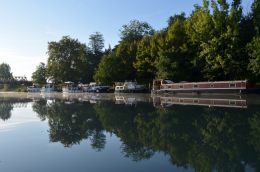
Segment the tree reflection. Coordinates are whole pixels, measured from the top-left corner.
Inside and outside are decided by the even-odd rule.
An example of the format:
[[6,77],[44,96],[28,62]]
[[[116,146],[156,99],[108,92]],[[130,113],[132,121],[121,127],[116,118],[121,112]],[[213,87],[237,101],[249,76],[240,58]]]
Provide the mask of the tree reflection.
[[40,99],[36,101],[35,101],[33,105],[32,106],[33,111],[35,111],[38,115],[38,116],[43,122],[46,118],[47,114],[47,100],[45,99]]
[[13,109],[15,104],[19,105],[23,105],[31,101],[30,99],[24,98],[16,98],[8,97],[4,98],[6,97],[1,97],[0,100],[0,119],[4,120],[5,121],[11,118],[11,112]]
[[7,103],[1,102],[0,105],[0,118],[5,121],[6,120],[8,120],[11,116],[11,112],[13,109],[13,105],[9,103]]
[[92,148],[98,151],[102,151],[100,150],[104,149],[106,141],[106,137],[102,131],[98,130],[94,130],[90,137],[91,143]]
[[193,106],[174,106],[166,109],[160,108],[156,109],[150,103],[139,103],[137,107],[121,105],[117,105],[110,101],[103,101],[94,105],[84,102],[67,103],[63,100],[56,100],[51,103],[39,102],[33,106],[36,111],[42,119],[48,118],[50,129],[50,141],[55,142],[60,142],[66,146],[71,146],[79,143],[84,139],[89,139],[93,149],[100,151],[105,148],[106,140],[105,131],[116,135],[122,141],[121,150],[123,155],[137,161],[151,158],[157,152],[162,152],[169,156],[170,161],[176,166],[187,167],[192,167],[197,171],[245,171],[247,165],[253,167],[256,171],[260,170],[259,164],[260,156],[260,118],[259,107],[253,105],[247,109],[217,108],[213,108]]
[[81,140],[90,138],[92,142],[92,147],[98,150],[100,150],[104,148],[106,140],[100,122],[96,118],[96,116],[92,106],[90,104],[79,102],[74,103],[70,102],[67,102],[63,100],[56,100],[51,102],[47,104],[43,99],[42,101],[37,101],[33,106],[34,111],[37,112],[41,119],[48,118],[48,122],[50,127],[49,131],[50,141],[53,142],[61,142],[65,147],[69,147],[75,144],[79,144]]

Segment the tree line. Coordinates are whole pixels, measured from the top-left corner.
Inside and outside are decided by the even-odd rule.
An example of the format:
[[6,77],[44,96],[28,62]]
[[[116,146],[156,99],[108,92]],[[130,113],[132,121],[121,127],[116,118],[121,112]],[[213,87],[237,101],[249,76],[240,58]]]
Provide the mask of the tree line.
[[88,45],[79,42],[79,41],[68,36],[64,36],[59,42],[48,42],[48,59],[47,64],[40,64],[32,75],[33,81],[40,83],[45,83],[47,78],[56,83],[61,83],[67,81],[82,82],[87,83],[94,80],[101,84],[112,85],[115,81],[136,80],[141,83],[150,84],[154,78],[170,79],[174,81],[194,81],[225,80],[246,79],[255,82],[260,82],[260,0],[254,0],[251,7],[251,11],[246,14],[242,11],[241,0],[233,0],[230,4],[225,0],[218,1],[214,0],[203,0],[202,6],[195,5],[192,13],[188,16],[184,13],[179,14],[169,17],[167,27],[156,32],[147,22],[135,20],[130,21],[130,23],[122,26],[120,30],[120,40],[117,45],[113,48],[104,49],[104,39],[102,34],[98,32],[90,35]]

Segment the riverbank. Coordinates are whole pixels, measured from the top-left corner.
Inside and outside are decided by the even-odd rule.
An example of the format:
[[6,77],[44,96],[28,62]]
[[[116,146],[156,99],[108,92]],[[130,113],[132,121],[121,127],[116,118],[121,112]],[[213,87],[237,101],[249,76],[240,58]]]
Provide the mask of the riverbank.
[[17,84],[0,84],[0,92],[25,92],[27,91],[27,87],[25,85]]

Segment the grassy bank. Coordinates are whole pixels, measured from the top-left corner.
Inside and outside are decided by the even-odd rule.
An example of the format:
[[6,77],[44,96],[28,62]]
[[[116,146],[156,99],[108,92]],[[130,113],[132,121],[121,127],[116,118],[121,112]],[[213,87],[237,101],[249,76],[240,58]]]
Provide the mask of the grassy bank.
[[0,84],[0,92],[25,92],[27,91],[26,87],[27,88],[25,85],[21,84]]

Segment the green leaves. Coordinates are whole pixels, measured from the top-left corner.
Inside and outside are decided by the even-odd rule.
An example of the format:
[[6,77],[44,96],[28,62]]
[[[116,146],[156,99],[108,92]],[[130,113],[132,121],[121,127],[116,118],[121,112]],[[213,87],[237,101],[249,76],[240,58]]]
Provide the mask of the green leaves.
[[154,30],[147,22],[143,22],[136,20],[131,20],[129,24],[125,25],[122,26],[122,29],[120,29],[120,37],[122,41],[133,41],[142,39],[145,36],[152,35],[154,34]]
[[100,62],[98,67],[94,76],[94,78],[96,82],[108,85],[111,85],[118,81],[124,81],[124,78],[122,78],[122,76],[124,77],[123,72],[121,71],[125,69],[121,67],[124,66],[118,58],[117,59],[114,53],[111,53],[111,54],[103,56],[101,62]]
[[77,39],[73,39],[68,36],[64,36],[59,42],[49,42],[48,47],[48,55],[49,55],[47,67],[48,75],[50,79],[56,83],[62,83],[66,81],[71,81],[78,82],[84,80],[83,76],[84,70],[85,70],[87,65],[86,54],[86,47],[85,45],[80,43]]
[[79,82],[89,82],[94,78],[97,82],[111,84],[115,81],[134,80],[148,84],[155,78],[159,78],[170,79],[176,81],[230,80],[239,79],[251,79],[255,81],[259,80],[259,42],[260,4],[259,0],[255,0],[252,6],[252,12],[246,16],[243,16],[241,4],[241,0],[233,0],[230,4],[225,0],[203,0],[203,6],[196,5],[190,16],[186,17],[184,13],[172,16],[169,18],[167,27],[157,32],[146,22],[136,20],[132,20],[129,24],[123,25],[120,31],[120,35],[121,39],[114,49],[103,51],[104,45],[103,35],[98,32],[93,33],[90,37],[89,47],[70,37],[64,37],[58,42],[50,42],[48,48],[49,59],[48,60],[47,68],[50,79],[60,82],[68,80]]
[[37,84],[42,85],[46,84],[47,78],[47,74],[46,67],[44,63],[40,63],[38,67],[37,65],[36,71],[32,73],[32,79],[33,83]]
[[91,82],[93,79],[94,72],[99,63],[103,53],[104,41],[103,36],[100,32],[96,32],[90,36],[90,40],[89,45],[91,47],[88,47],[84,44],[80,43],[77,39],[73,39],[68,36],[64,36],[60,41],[56,42],[49,42],[48,47],[48,55],[49,55],[47,67],[48,78],[56,83],[62,83],[66,81],[81,82]]
[[5,82],[12,79],[13,77],[11,71],[11,69],[9,65],[5,63],[1,63],[3,64],[0,64],[0,81]]
[[260,37],[256,37],[248,44],[247,48],[249,52],[250,57],[251,57],[250,61],[248,65],[248,69],[258,77],[260,77]]

